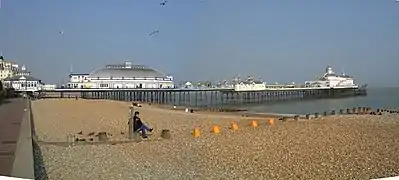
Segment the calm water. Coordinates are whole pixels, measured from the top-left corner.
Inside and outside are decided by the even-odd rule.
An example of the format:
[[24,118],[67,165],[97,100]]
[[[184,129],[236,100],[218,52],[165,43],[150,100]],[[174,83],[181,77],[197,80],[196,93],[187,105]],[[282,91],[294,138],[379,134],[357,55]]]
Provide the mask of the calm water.
[[256,106],[250,106],[245,108],[252,112],[271,112],[291,114],[302,114],[335,110],[344,109],[355,107],[366,107],[392,109],[399,109],[399,88],[369,88],[367,96],[336,99],[330,99],[308,100],[302,101],[280,102],[271,104],[267,104]]

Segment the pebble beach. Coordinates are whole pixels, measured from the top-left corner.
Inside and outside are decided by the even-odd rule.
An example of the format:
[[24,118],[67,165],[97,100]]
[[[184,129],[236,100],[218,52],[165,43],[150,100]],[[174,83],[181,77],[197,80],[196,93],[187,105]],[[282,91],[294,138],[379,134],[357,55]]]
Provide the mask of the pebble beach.
[[[280,122],[276,120],[276,125],[269,125],[266,118],[243,117],[231,114],[198,112],[188,113],[183,111],[157,107],[145,104],[141,107],[136,107],[145,123],[154,128],[148,139],[140,142],[105,144],[83,144],[71,146],[58,145],[57,142],[67,142],[67,134],[73,134],[77,137],[88,138],[90,133],[105,132],[109,133],[109,141],[117,142],[127,140],[128,129],[127,125],[130,103],[116,101],[55,99],[53,100],[37,100],[32,102],[32,108],[36,133],[38,137],[38,147],[35,151],[37,179],[55,179],[59,180],[94,179],[114,180],[125,179],[160,179],[164,180],[189,179],[335,179],[370,179],[395,176],[399,176],[399,114],[384,114],[380,116],[362,115],[337,115],[308,120]],[[162,129],[170,130],[172,138],[163,140],[160,136]],[[220,134],[215,134],[210,131],[214,125],[220,126]],[[200,137],[194,138],[192,133],[195,126],[200,130]],[[237,122],[239,129],[235,131],[229,128],[232,122]],[[250,127],[249,122],[253,120],[258,121],[258,127]]]

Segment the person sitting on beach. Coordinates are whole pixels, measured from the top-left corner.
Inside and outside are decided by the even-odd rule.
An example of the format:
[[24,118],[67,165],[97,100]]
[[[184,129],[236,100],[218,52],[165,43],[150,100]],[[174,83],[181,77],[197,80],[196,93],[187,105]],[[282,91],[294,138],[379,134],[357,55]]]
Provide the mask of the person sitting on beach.
[[146,131],[152,132],[153,130],[153,128],[150,128],[142,122],[139,116],[139,112],[137,111],[136,111],[133,117],[133,120],[135,123],[133,131],[136,132],[140,132],[141,130],[141,134],[143,138],[148,138],[146,134]]

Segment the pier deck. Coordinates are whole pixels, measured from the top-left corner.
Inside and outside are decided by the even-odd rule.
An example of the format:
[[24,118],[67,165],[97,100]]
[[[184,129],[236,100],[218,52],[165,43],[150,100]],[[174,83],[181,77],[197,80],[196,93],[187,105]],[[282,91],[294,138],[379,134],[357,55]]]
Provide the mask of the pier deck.
[[165,104],[180,106],[206,108],[213,108],[223,106],[227,106],[249,104],[257,104],[266,103],[272,101],[281,101],[307,99],[318,98],[328,98],[348,96],[364,95],[363,91],[358,88],[291,88],[269,89],[261,91],[234,91],[234,89],[228,88],[215,88],[211,89],[64,89],[46,90],[40,92],[40,97],[45,98],[73,98],[96,99],[105,99],[125,101],[134,101],[150,103]]

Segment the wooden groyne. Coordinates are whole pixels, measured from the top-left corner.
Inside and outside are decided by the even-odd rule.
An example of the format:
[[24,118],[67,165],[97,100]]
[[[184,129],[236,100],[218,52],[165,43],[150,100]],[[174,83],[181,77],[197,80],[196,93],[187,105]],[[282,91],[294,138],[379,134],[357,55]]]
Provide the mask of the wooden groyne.
[[134,101],[147,103],[166,104],[181,106],[207,108],[225,106],[249,104],[259,104],[274,101],[282,101],[308,99],[328,98],[363,95],[366,93],[356,88],[324,89],[316,89],[305,88],[301,89],[287,89],[275,90],[253,91],[235,91],[231,89],[157,89],[61,89],[41,91],[39,95],[40,98],[73,98],[96,99],[104,99],[126,101]]

